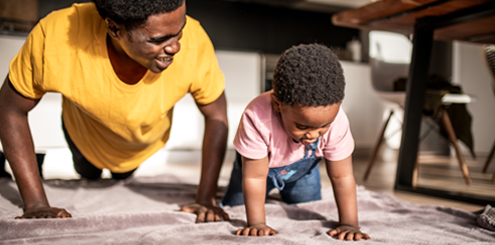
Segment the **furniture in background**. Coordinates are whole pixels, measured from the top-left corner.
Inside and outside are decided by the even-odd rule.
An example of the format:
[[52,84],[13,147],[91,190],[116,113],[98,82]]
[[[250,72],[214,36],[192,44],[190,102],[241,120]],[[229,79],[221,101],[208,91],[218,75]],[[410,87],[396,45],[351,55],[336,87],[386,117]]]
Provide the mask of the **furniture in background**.
[[[382,100],[390,102],[396,106],[389,109],[389,113],[387,118],[383,124],[376,143],[373,148],[363,179],[367,180],[379,151],[385,140],[385,134],[396,109],[402,110],[404,106],[406,95],[405,91],[394,91],[394,81],[398,78],[407,76],[409,69],[411,47],[410,42],[405,36],[401,34],[381,31],[371,31],[369,34],[369,61],[371,76],[371,82],[373,90]],[[393,134],[398,133],[397,129]]]
[[458,40],[481,43],[495,43],[495,0],[466,1],[438,0],[417,0],[413,1],[393,0],[382,0],[354,9],[343,11],[332,16],[332,23],[338,26],[368,30],[387,30],[413,36],[413,48],[406,92],[406,101],[404,109],[404,119],[395,184],[395,189],[408,191],[441,197],[483,204],[490,203],[495,203],[495,199],[485,196],[448,191],[434,188],[422,187],[413,188],[413,182],[414,168],[418,150],[418,145],[423,106],[426,93],[426,88],[433,40],[451,41]]
[[[370,49],[370,55],[371,79],[373,88],[380,98],[397,104],[400,108],[404,108],[406,97],[406,92],[394,89],[394,83],[400,78],[406,78],[409,71],[410,57],[412,45],[408,38],[402,34],[382,31],[371,31],[369,35]],[[441,97],[440,113],[439,113],[442,124],[445,128],[450,142],[454,148],[463,176],[467,185],[472,183],[467,166],[458,144],[456,135],[446,108],[453,103],[469,103],[474,99],[466,94],[446,94]],[[363,180],[367,180],[384,139],[386,130],[395,110],[391,109],[388,117],[384,123],[373,151],[368,163]],[[413,181],[413,187],[417,187],[418,171],[419,163],[416,159],[414,170]],[[434,95],[435,91],[430,91]]]
[[[491,44],[492,45],[484,45],[483,47],[483,51],[487,67],[492,77],[492,82],[491,82],[494,94],[495,96],[495,45]],[[487,159],[483,168],[483,173],[487,173],[486,172],[490,163],[493,158],[495,151],[495,141],[491,149]],[[495,180],[495,174],[494,172],[492,179],[494,182]]]

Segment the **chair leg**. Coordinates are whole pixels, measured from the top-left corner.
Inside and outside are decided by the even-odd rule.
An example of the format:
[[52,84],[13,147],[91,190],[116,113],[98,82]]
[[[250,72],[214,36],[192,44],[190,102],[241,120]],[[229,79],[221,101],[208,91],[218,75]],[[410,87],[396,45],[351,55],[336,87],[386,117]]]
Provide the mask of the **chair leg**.
[[414,189],[416,189],[417,185],[418,178],[418,174],[419,162],[418,157],[415,162],[414,170],[413,170],[412,187]]
[[442,121],[447,131],[449,138],[450,141],[454,147],[459,163],[462,172],[466,183],[468,185],[472,184],[471,183],[471,178],[470,178],[468,169],[457,143],[457,138],[453,129],[450,119],[446,110],[447,109],[442,109]]
[[495,151],[495,141],[493,145],[493,146],[486,161],[482,172],[485,173],[486,173],[486,172],[491,161],[494,155]]
[[391,110],[389,115],[383,126],[381,131],[377,142],[375,146],[370,159],[368,163],[366,171],[365,170],[364,181],[365,181],[368,179],[371,169],[375,161],[375,159],[382,143],[384,136],[385,131],[390,120],[394,112],[395,111]]

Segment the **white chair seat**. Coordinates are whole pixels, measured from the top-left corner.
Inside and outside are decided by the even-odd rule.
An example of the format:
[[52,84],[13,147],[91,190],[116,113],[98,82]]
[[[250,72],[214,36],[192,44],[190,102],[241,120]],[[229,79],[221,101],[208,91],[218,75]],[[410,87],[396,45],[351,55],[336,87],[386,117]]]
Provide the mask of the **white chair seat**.
[[392,102],[397,104],[401,107],[403,108],[405,104],[406,96],[406,92],[397,92],[379,91],[375,91],[379,96],[381,98],[387,101]]
[[442,97],[442,103],[445,104],[465,104],[475,102],[476,100],[474,96],[466,94],[447,94]]

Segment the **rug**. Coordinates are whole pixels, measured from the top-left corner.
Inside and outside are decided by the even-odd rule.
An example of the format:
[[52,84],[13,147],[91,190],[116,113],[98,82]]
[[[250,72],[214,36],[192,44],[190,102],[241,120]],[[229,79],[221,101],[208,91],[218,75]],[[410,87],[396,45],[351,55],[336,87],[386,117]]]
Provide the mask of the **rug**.
[[[22,201],[14,181],[4,178],[0,178],[0,244],[216,244],[337,244],[348,243],[329,237],[326,233],[337,225],[338,215],[331,188],[322,189],[323,199],[319,201],[289,205],[281,202],[275,198],[269,199],[266,205],[267,223],[280,233],[276,235],[267,237],[243,237],[234,235],[236,230],[246,225],[246,218],[244,206],[228,207],[224,209],[230,216],[231,222],[222,222],[195,224],[195,215],[178,211],[182,205],[194,202],[196,193],[197,185],[173,175],[161,175],[150,177],[137,177],[123,181],[104,179],[98,181],[53,179],[43,181],[51,206],[67,209],[74,217],[65,219],[37,219],[17,220],[13,218],[22,214]],[[480,213],[473,213],[454,208],[430,205],[421,205],[403,201],[387,194],[370,191],[359,185],[357,191],[360,225],[362,231],[370,235],[372,239],[355,242],[360,244],[495,244],[495,231],[479,225]]]

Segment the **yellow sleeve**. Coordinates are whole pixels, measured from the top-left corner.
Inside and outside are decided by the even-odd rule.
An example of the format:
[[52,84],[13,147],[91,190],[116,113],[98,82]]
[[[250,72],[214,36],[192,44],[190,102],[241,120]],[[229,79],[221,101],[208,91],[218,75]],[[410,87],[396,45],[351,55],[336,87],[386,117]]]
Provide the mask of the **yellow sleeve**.
[[203,104],[203,105],[211,103],[217,99],[222,93],[224,91],[225,83],[224,75],[220,69],[218,63],[213,46],[207,34],[198,22],[192,19],[188,19],[188,24],[194,25],[193,31],[183,35],[188,35],[190,40],[197,42],[197,51],[196,70],[194,71],[197,75],[190,88],[190,92],[198,104]]
[[14,58],[11,62],[9,68],[9,79],[17,91],[25,97],[33,99],[39,99],[46,93],[42,87],[43,75],[43,63],[44,43],[45,37],[41,25],[38,23],[33,29],[27,38],[19,53]]

